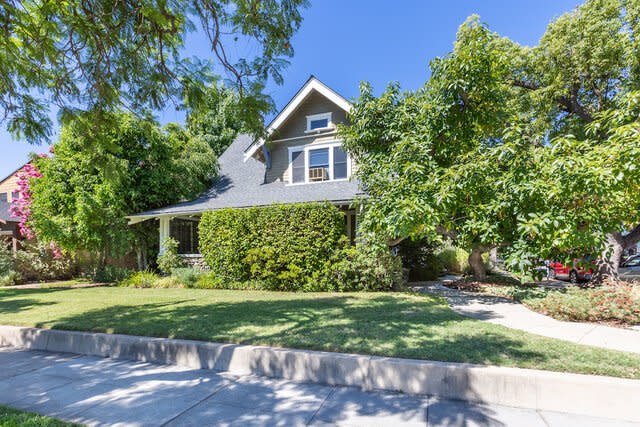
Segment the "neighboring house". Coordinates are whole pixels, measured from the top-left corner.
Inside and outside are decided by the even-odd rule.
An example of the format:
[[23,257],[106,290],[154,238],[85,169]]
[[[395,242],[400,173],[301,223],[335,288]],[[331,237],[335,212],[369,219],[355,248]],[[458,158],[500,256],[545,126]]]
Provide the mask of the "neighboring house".
[[24,170],[25,164],[0,181],[0,237],[4,243],[11,246],[14,253],[19,249],[19,243],[22,239],[18,225],[20,218],[12,217],[9,211],[13,201],[18,198],[18,194],[17,175]]
[[214,185],[196,200],[129,216],[130,224],[152,219],[159,219],[160,242],[169,235],[179,242],[178,253],[198,257],[198,222],[202,212],[224,208],[242,208],[282,203],[328,201],[344,209],[347,233],[353,242],[355,237],[356,215],[351,203],[361,192],[357,180],[351,178],[355,165],[351,158],[341,147],[341,143],[336,134],[336,124],[349,122],[346,115],[352,105],[347,100],[312,76],[303,86],[266,129],[269,144],[262,140],[255,141],[250,135],[240,135],[219,158],[219,175]]
[[21,173],[25,169],[26,164],[24,164],[0,181],[0,202],[11,202],[18,198],[18,190],[19,188],[17,183],[18,179],[17,175]]

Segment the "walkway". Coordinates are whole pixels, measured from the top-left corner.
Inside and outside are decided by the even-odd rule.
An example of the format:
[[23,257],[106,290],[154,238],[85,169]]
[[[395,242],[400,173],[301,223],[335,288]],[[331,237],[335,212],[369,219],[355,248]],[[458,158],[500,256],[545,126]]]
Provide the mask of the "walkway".
[[435,293],[446,298],[451,308],[458,313],[466,316],[543,336],[560,339],[586,345],[630,352],[640,353],[640,331],[599,325],[598,324],[560,321],[530,310],[522,304],[509,299],[471,292],[451,289],[438,284],[426,284],[419,286],[412,286],[413,290]]
[[562,413],[528,410],[437,399],[430,397],[377,392],[365,392],[352,388],[304,384],[253,376],[233,376],[208,370],[195,370],[173,366],[61,354],[18,350],[5,347],[0,350],[0,403],[88,425],[174,426],[201,425],[232,426],[368,426],[373,425],[412,426],[582,426],[631,426],[635,424]]

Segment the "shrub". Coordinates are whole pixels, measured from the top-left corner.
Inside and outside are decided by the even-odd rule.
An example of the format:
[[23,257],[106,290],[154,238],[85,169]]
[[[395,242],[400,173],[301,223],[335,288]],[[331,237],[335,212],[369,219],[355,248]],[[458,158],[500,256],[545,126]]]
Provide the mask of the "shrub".
[[93,281],[100,283],[115,283],[120,281],[126,278],[131,274],[131,270],[124,267],[107,265],[102,267],[91,272],[90,277]]
[[437,258],[439,259],[441,264],[447,272],[460,274],[465,271],[468,266],[468,258],[469,254],[465,250],[458,248],[448,248],[444,249],[437,254]]
[[439,245],[439,243],[430,242],[426,239],[413,240],[409,239],[405,239],[397,246],[398,254],[402,261],[403,267],[409,269],[409,280],[416,281],[435,280],[442,271],[443,266],[439,258],[437,257],[435,252]]
[[17,251],[15,262],[15,270],[20,273],[24,280],[36,280],[40,281],[47,280],[53,280],[70,279],[75,273],[77,269],[76,263],[71,255],[63,255],[56,258],[51,245],[44,242],[26,242],[22,250]]
[[0,286],[12,286],[17,285],[23,282],[22,276],[18,271],[11,270],[4,273],[0,278]]
[[586,321],[608,321],[629,324],[640,324],[640,297],[632,285],[624,286],[609,286],[593,289],[581,289],[577,287],[571,287],[565,292],[552,292],[545,298],[536,302],[534,307],[553,317],[563,320]]
[[170,237],[166,237],[162,242],[163,252],[160,256],[159,254],[157,261],[158,267],[163,273],[168,274],[174,269],[181,268],[185,266],[185,262],[178,254],[178,242],[174,239]]
[[14,265],[15,261],[11,250],[7,248],[0,248],[0,276],[4,275],[14,270]]
[[200,238],[200,249],[205,261],[215,275],[228,282],[254,280],[261,282],[266,289],[289,290],[302,290],[313,275],[317,275],[325,269],[325,263],[347,244],[345,237],[344,214],[336,207],[328,203],[276,205],[243,209],[226,209],[204,213],[200,222],[199,234]]
[[321,274],[316,276],[316,280],[307,285],[306,291],[336,291],[340,292],[359,291],[388,291],[398,287],[403,283],[402,262],[400,258],[393,256],[385,246],[363,243],[356,246],[346,247],[337,253],[333,260],[328,263],[326,268]]
[[203,269],[191,267],[187,267],[185,268],[176,268],[171,271],[171,277],[175,277],[180,283],[187,287],[194,287],[195,284],[204,273]]
[[154,284],[160,279],[159,275],[153,272],[149,271],[140,271],[134,273],[123,279],[117,283],[121,286],[133,287],[140,288],[146,288],[155,287]]

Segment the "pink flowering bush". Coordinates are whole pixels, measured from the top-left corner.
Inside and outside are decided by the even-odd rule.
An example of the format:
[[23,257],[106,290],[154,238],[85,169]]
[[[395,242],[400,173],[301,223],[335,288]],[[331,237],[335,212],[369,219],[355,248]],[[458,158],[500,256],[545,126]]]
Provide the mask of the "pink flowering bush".
[[[22,236],[28,239],[33,239],[37,238],[35,230],[29,224],[29,220],[32,216],[31,205],[33,201],[30,189],[30,180],[41,178],[42,175],[35,164],[31,162],[26,164],[21,172],[17,173],[18,196],[18,200],[13,200],[13,204],[10,208],[11,216],[15,218],[19,218],[18,227]],[[50,242],[49,245],[55,259],[59,258],[63,255],[61,250],[56,246],[55,242]],[[37,157],[44,158],[49,158],[48,154],[40,153]],[[49,151],[53,153],[52,147]]]

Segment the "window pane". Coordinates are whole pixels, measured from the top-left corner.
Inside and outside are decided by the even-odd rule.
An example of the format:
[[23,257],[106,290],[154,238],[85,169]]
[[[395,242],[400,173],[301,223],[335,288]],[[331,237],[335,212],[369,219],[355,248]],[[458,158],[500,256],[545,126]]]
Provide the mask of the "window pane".
[[310,150],[309,155],[310,155],[309,160],[309,167],[311,168],[324,166],[328,167],[329,161],[329,153],[328,148],[320,149]]
[[328,147],[323,149],[309,150],[309,177],[310,181],[324,181],[330,179],[329,174],[329,151]]
[[5,202],[7,202],[7,194],[9,193],[0,193],[0,201]]
[[328,127],[328,119],[321,119],[319,120],[314,120],[310,121],[310,130],[319,129]]
[[347,178],[347,155],[345,151],[340,147],[334,147],[333,150],[334,172],[334,176],[333,179],[343,179]]
[[178,242],[178,254],[191,254],[198,253],[198,222],[196,221],[180,219],[173,219],[170,223],[170,236]]
[[292,182],[294,183],[305,182],[305,168],[304,155],[304,151],[292,152]]

